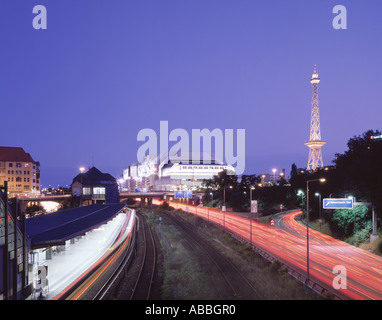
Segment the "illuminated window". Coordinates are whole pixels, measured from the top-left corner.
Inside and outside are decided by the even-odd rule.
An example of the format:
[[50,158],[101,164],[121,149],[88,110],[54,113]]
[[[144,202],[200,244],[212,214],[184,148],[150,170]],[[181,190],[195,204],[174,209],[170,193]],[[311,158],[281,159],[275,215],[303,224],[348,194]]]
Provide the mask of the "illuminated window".
[[94,187],[93,190],[93,194],[100,194],[104,195],[105,193],[105,188],[103,187]]
[[91,195],[91,188],[87,187],[84,187],[83,190],[83,195]]

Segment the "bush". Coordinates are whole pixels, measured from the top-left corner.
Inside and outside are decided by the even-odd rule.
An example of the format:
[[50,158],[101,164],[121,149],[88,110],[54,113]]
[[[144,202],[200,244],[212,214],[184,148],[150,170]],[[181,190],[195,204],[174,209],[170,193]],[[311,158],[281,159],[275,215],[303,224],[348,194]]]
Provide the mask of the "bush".
[[160,209],[167,210],[172,210],[173,208],[169,205],[167,201],[164,201],[163,204],[160,205]]
[[377,244],[378,253],[381,254],[382,254],[382,239],[380,239],[378,245]]
[[369,242],[370,238],[370,235],[372,231],[372,225],[370,221],[365,227],[360,230],[359,230],[353,235],[352,240],[353,244],[357,246],[361,243],[365,242]]

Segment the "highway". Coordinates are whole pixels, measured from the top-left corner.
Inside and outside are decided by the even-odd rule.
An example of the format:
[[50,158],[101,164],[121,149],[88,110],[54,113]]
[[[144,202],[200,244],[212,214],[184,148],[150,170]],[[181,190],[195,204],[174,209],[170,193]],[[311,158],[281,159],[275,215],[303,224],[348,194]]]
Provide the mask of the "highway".
[[[309,228],[309,269],[310,279],[335,293],[339,297],[343,299],[370,300],[382,300],[382,258],[363,250]],[[252,241],[254,246],[261,248],[282,262],[305,275],[307,268],[307,241],[306,237],[307,227],[294,219],[301,213],[299,209],[284,215],[272,226],[253,221],[250,228],[250,219],[230,213],[204,207],[196,207],[178,203],[170,202],[171,206],[193,213],[217,224],[224,225],[227,229],[250,242],[252,228]],[[337,289],[333,287],[333,281],[338,282],[337,274],[332,271],[339,265],[346,273],[346,282],[342,281],[342,285],[346,284],[346,288]]]

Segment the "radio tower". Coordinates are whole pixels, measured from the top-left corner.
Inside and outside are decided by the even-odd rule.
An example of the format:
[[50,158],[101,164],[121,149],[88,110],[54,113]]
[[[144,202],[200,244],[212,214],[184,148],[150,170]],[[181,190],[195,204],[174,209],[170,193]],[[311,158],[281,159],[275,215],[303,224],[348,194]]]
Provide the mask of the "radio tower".
[[310,141],[305,142],[305,145],[309,147],[309,156],[308,161],[307,170],[315,170],[319,168],[323,167],[322,151],[321,150],[322,146],[326,144],[326,142],[321,140],[320,123],[319,111],[318,90],[318,84],[320,81],[316,69],[316,64],[314,67],[314,72],[310,81],[313,86],[312,107],[311,111],[310,132]]

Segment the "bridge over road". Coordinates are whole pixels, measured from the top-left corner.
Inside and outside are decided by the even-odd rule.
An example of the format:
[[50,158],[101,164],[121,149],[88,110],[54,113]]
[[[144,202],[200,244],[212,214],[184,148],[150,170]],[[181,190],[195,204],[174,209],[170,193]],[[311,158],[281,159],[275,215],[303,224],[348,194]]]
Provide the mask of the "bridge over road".
[[[121,192],[119,196],[121,201],[129,199],[140,198],[142,207],[147,205],[151,208],[153,199],[157,199],[161,200],[166,199],[172,200],[174,197],[174,192],[164,191],[156,192]],[[70,194],[63,195],[40,195],[36,196],[22,197],[18,198],[19,205],[21,210],[24,211],[29,204],[38,204],[45,201],[63,202],[64,201],[71,198],[73,196]]]
[[124,192],[120,193],[120,200],[122,201],[127,199],[131,199],[140,198],[142,207],[146,206],[146,202],[147,202],[147,206],[151,208],[152,206],[152,200],[154,199],[158,199],[162,200],[169,197],[173,198],[174,196],[174,192],[163,191],[161,192],[157,191],[159,192]]

